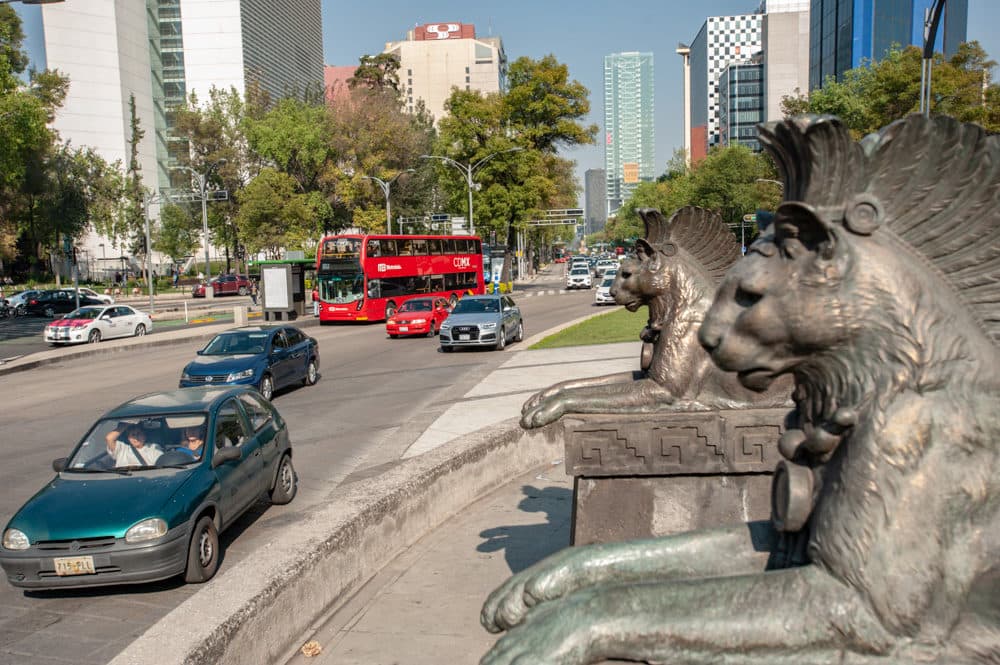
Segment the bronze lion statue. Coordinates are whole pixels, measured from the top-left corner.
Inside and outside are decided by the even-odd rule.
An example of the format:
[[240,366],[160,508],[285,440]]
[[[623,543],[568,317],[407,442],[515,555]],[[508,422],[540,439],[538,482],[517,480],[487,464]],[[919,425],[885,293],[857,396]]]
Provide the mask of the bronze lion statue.
[[636,255],[623,260],[610,290],[617,303],[634,312],[644,305],[648,307],[648,322],[640,336],[643,341],[640,371],[569,380],[553,385],[531,397],[522,408],[521,426],[528,429],[544,426],[569,413],[653,413],[676,410],[780,406],[786,403],[790,382],[776,387],[763,396],[743,388],[734,377],[716,368],[698,342],[697,331],[726,270],[740,257],[740,245],[718,215],[703,208],[683,207],[667,219],[656,209],[637,210],[645,225],[646,237],[636,241]]
[[804,117],[761,126],[760,137],[783,173],[785,201],[749,251],[726,275],[698,335],[713,361],[753,390],[766,390],[779,375],[793,376],[795,407],[779,446],[784,458],[774,477],[772,521],[644,541],[567,549],[515,575],[489,597],[481,621],[491,632],[511,629],[484,658],[482,663],[591,663],[612,658],[660,663],[727,664],[935,663],[939,665],[1000,663],[1000,184],[1000,138],[946,117],[910,116],[855,144],[843,124],[831,117]]

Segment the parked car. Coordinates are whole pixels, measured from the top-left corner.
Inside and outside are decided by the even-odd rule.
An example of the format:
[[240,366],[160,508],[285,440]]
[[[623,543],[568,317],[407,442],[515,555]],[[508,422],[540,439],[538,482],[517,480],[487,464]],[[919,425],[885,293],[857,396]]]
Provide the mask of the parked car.
[[57,289],[44,291],[28,299],[25,309],[26,313],[52,318],[59,314],[69,313],[78,307],[89,306],[98,306],[106,304],[100,300],[80,294],[78,301],[73,290],[69,289]]
[[81,295],[96,299],[109,305],[115,302],[113,297],[109,295],[97,293],[96,291],[86,287],[79,287],[78,289]]
[[29,300],[38,296],[43,291],[39,290],[30,289],[16,292],[6,296],[8,306],[14,310],[17,315],[23,315],[27,313],[27,304]]
[[126,305],[102,305],[96,306],[86,306],[73,311],[50,323],[44,328],[43,335],[46,342],[55,345],[79,343],[97,343],[105,339],[119,337],[142,336],[153,329],[153,321],[149,315]]
[[[205,582],[215,574],[220,558],[219,535],[263,495],[276,505],[290,502],[298,491],[287,426],[275,407],[250,387],[205,387],[144,395],[123,403],[100,418],[66,457],[52,461],[56,476],[16,512],[5,528],[0,545],[0,564],[12,586],[36,589],[81,587],[154,581],[182,574],[186,582]],[[129,451],[124,457],[116,451],[127,446]]]
[[390,338],[395,338],[401,335],[425,335],[432,338],[440,328],[443,321],[448,317],[450,310],[448,301],[443,298],[414,298],[403,303],[386,322],[386,331]]
[[313,385],[318,381],[320,361],[317,341],[294,326],[258,326],[232,329],[218,334],[202,349],[197,352],[198,357],[186,365],[182,372],[179,384],[181,388],[194,386],[226,384],[255,386],[266,399],[271,399],[275,391],[294,384]]
[[[210,280],[209,283],[213,288],[213,296],[228,295],[239,295],[244,296],[249,294],[251,286],[249,278],[245,275],[226,274],[218,276]],[[192,297],[205,297],[205,284],[197,284],[192,287]]]
[[456,346],[491,346],[498,350],[503,350],[508,341],[521,341],[523,337],[523,322],[520,310],[509,295],[485,295],[483,296],[467,296],[458,301],[446,320],[441,324],[439,340],[442,352],[451,352]]
[[579,266],[571,269],[567,275],[566,284],[567,289],[585,288],[589,289],[592,288],[592,282],[590,269],[585,266]]

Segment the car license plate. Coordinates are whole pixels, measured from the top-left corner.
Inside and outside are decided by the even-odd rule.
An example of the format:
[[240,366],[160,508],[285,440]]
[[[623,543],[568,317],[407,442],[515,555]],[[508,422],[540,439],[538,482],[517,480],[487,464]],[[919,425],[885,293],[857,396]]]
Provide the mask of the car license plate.
[[402,332],[408,332],[408,326],[400,326],[399,329]]
[[83,556],[79,557],[69,557],[55,558],[54,561],[56,574],[60,576],[69,576],[95,573],[94,561],[92,556]]
[[457,338],[461,341],[469,341],[470,339],[470,335],[468,334],[460,334]]

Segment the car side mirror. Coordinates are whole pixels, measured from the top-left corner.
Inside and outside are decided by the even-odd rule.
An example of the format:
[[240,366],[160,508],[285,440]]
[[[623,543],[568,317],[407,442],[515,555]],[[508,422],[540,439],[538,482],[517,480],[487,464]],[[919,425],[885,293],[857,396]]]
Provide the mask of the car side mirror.
[[204,356],[205,351],[204,349],[200,349],[196,351],[196,355],[202,356],[203,354]]
[[62,472],[67,467],[68,457],[62,457],[52,460],[52,467],[55,472]]
[[111,316],[106,314],[99,317],[103,320],[109,321],[111,320]]
[[240,460],[242,456],[242,449],[237,447],[228,446],[215,450],[213,455],[212,466],[214,468],[226,463]]

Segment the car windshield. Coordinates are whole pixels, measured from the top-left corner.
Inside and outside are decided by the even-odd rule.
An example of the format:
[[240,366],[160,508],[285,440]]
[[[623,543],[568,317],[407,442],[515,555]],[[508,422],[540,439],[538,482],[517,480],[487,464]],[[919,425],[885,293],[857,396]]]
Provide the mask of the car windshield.
[[586,268],[574,268],[570,271],[572,275],[585,275],[589,274],[589,270]]
[[494,299],[462,299],[456,305],[453,311],[454,314],[496,313],[500,312],[499,301]]
[[85,307],[73,311],[63,316],[62,319],[94,319],[98,318],[103,310],[103,308],[97,307]]
[[613,284],[614,280],[614,278],[605,278],[600,286],[608,288]]
[[67,461],[64,471],[71,473],[90,473],[104,471],[124,472],[171,466],[185,466],[198,461],[202,458],[207,418],[205,413],[183,413],[170,415],[152,414],[100,420],[91,429]]
[[398,312],[426,312],[432,310],[432,301],[428,300],[411,300],[406,302],[399,308]]
[[265,352],[267,343],[268,333],[261,331],[250,332],[246,331],[222,333],[218,335],[210,341],[202,351],[202,355],[260,354]]

